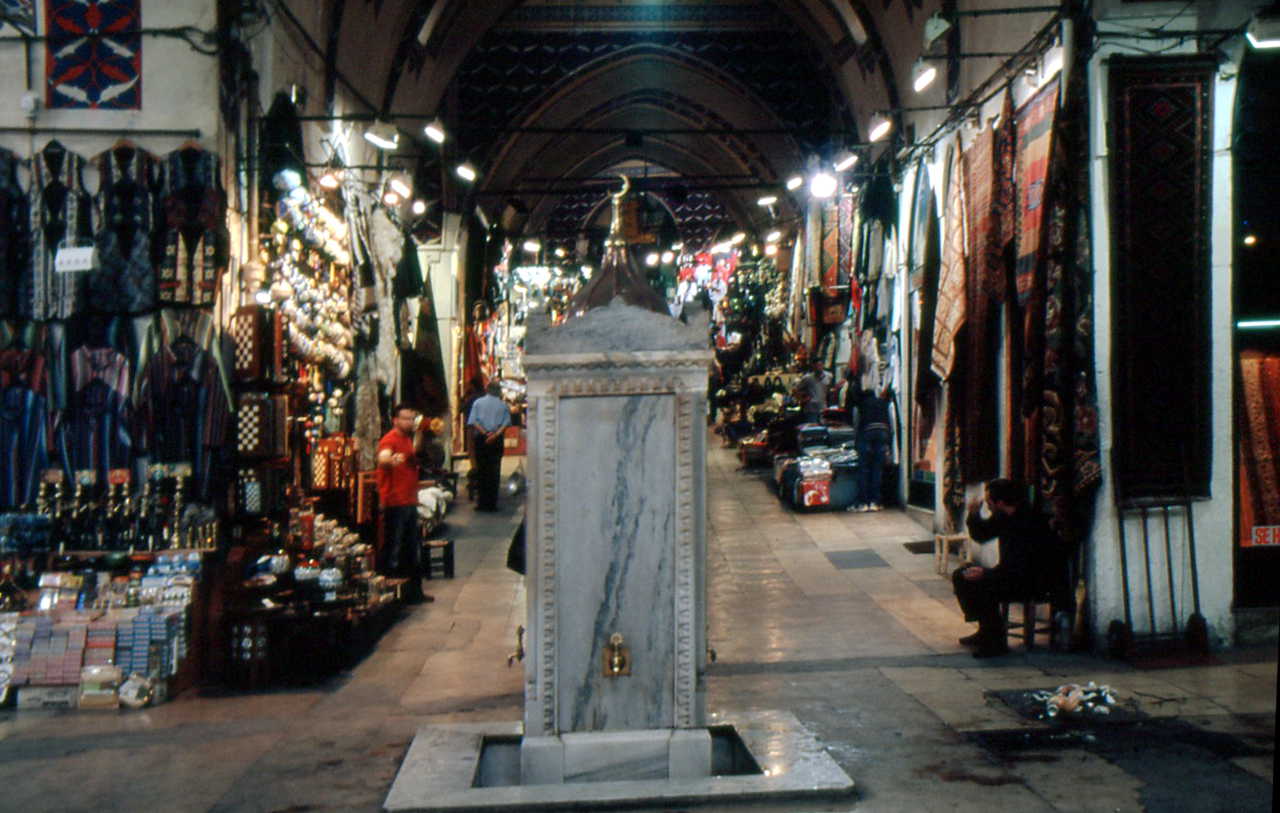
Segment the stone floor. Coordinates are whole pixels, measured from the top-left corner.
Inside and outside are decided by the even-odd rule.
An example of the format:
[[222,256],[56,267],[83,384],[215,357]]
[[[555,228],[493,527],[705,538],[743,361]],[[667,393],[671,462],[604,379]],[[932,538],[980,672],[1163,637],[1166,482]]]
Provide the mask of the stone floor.
[[[931,556],[912,553],[904,545],[930,535],[902,512],[793,514],[778,502],[761,475],[738,471],[730,452],[713,447],[709,460],[710,641],[718,656],[708,675],[711,710],[786,709],[817,734],[858,787],[855,796],[834,803],[699,807],[703,811],[1157,811],[1272,811],[1277,666],[1275,646],[1219,653],[1213,665],[1138,670],[1124,662],[1038,650],[977,662],[955,640],[972,628],[962,622]],[[141,712],[0,712],[0,809],[32,811],[378,811],[414,731],[422,722],[516,720],[521,714],[521,671],[506,664],[523,614],[522,581],[504,568],[506,545],[521,507],[508,503],[496,514],[473,513],[462,501],[448,520],[458,548],[457,578],[427,584],[436,601],[411,608],[357,668],[314,688],[246,695],[192,695]],[[1054,724],[1022,718],[990,692],[1038,689],[1091,680],[1112,685],[1125,709],[1141,713],[1139,723],[1089,726]]]

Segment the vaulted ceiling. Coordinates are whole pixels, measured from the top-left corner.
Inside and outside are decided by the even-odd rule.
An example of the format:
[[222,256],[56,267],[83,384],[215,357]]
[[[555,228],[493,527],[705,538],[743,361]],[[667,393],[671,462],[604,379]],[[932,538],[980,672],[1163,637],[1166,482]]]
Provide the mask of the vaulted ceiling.
[[[786,197],[772,213],[756,205],[758,197],[816,159],[830,159],[841,147],[858,142],[873,112],[901,107],[899,81],[918,54],[922,22],[946,0],[486,0],[338,0],[337,68],[346,74],[383,78],[382,112],[440,115],[450,130],[446,161],[470,159],[483,174],[470,196],[492,216],[518,210],[525,232],[571,237],[592,222],[622,172],[672,215],[680,236],[699,243],[726,229],[767,230],[773,218],[796,216]],[[397,47],[369,49],[372,33]]]

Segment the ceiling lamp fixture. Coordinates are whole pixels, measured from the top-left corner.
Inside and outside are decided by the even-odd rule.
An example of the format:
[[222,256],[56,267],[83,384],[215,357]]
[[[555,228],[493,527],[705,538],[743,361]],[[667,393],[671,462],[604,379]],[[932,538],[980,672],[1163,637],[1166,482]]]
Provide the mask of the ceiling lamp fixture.
[[478,176],[478,172],[474,165],[467,161],[457,166],[455,171],[460,178],[469,183],[474,182]]
[[757,204],[762,207],[767,207],[776,204],[778,199],[776,195],[768,195],[760,197],[757,201]]
[[403,174],[398,173],[391,176],[388,181],[388,187],[397,195],[402,199],[406,199],[412,196],[412,189],[407,179]]
[[566,249],[562,246],[555,247],[554,253],[556,257],[562,259],[566,257],[567,253]]
[[836,172],[843,172],[854,166],[859,159],[856,153],[846,149],[837,154],[834,164],[834,168]]
[[539,241],[532,239],[525,241],[522,246],[524,250],[529,253],[536,254],[541,251],[541,245]]
[[1250,21],[1246,28],[1246,37],[1251,46],[1256,49],[1275,49],[1280,48],[1280,3],[1274,3],[1270,7],[1259,10]]
[[799,188],[804,184],[804,180],[802,176],[798,175],[794,175],[789,178],[786,183],[786,188],[790,191],[794,191]]
[[936,12],[926,21],[923,30],[923,46],[926,50],[933,45],[935,41],[948,32],[952,27],[952,23],[943,16],[941,12]]
[[874,142],[882,140],[892,130],[892,123],[889,117],[885,114],[881,112],[877,112],[871,118],[868,136],[869,141]]
[[813,197],[823,199],[832,197],[835,193],[838,186],[838,182],[834,175],[824,171],[820,171],[811,178],[809,188],[810,193]]
[[776,243],[781,239],[782,235],[781,231],[775,230],[769,233],[766,237],[766,243]]
[[936,64],[921,57],[916,60],[912,68],[912,83],[914,91],[918,94],[923,92],[932,85],[938,74]]
[[645,260],[646,266],[653,267],[658,266],[660,258],[659,254],[655,252],[651,252],[646,255]]
[[771,257],[775,256],[778,252],[778,245],[775,241],[774,243],[767,243],[764,250],[765,255]]
[[741,244],[745,239],[747,235],[743,232],[736,232],[729,240],[730,244],[735,246]]
[[447,134],[442,120],[437,116],[430,121],[424,128],[425,135],[432,141],[437,144],[443,144],[447,138]]
[[670,251],[664,251],[661,256],[661,261],[665,264],[669,264],[673,262],[675,258],[674,252]]
[[318,182],[322,188],[333,190],[338,188],[342,185],[345,175],[344,167],[335,158],[329,165],[321,176]]
[[427,209],[427,205],[425,201],[421,199],[413,200],[412,209],[413,214],[419,216],[424,215]]
[[364,131],[364,138],[377,148],[388,151],[393,151],[398,148],[399,134],[394,125],[385,121],[379,120],[374,122]]

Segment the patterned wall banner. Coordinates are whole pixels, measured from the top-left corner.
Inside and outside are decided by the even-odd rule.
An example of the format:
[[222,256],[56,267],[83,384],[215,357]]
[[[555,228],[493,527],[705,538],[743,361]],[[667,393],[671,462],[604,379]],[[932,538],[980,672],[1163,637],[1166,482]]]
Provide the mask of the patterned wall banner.
[[1209,231],[1212,87],[1216,66],[1212,59],[1116,58],[1110,64],[1110,95],[1113,256],[1113,414],[1116,493],[1120,499],[1208,494],[1211,446],[1210,280]]
[[46,45],[46,104],[50,109],[141,109],[141,0],[45,0],[45,17],[48,34]]
[[1040,254],[1042,227],[1044,216],[1043,202],[1055,114],[1057,106],[1059,83],[1055,77],[1016,113],[1017,143],[1017,200],[1016,213],[1017,223],[1016,282],[1019,304],[1025,304],[1030,292],[1033,274]]
[[823,293],[828,297],[834,297],[838,294],[840,247],[839,210],[836,200],[825,202],[821,209],[820,270]]
[[960,159],[959,137],[950,152],[949,168],[947,172],[945,205],[943,214],[944,240],[935,316],[934,337],[932,349],[932,369],[943,381],[950,377],[955,361],[955,337],[965,319],[965,265],[966,255],[963,163]]

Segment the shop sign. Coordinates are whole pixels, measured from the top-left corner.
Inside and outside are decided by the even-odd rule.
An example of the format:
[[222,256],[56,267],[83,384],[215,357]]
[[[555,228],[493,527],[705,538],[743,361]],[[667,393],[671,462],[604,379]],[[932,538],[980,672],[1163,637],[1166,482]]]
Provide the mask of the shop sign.
[[1252,532],[1246,541],[1243,547],[1280,546],[1280,525],[1273,525],[1271,526],[1253,526]]

